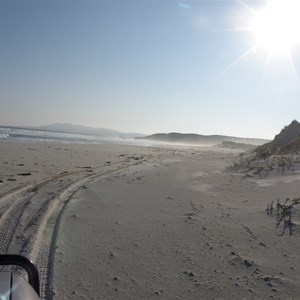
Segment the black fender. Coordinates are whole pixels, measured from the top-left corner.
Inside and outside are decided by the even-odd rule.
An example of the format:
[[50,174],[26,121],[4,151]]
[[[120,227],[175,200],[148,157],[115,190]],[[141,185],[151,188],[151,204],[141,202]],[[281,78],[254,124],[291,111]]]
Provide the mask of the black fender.
[[32,262],[26,258],[22,256],[18,255],[0,255],[0,265],[7,265],[18,266],[22,268],[26,271],[28,278],[28,282],[23,278],[17,274],[13,272],[0,271],[0,296],[6,296],[5,300],[6,299],[19,300],[23,299],[30,300],[35,300],[40,299],[40,287],[38,270]]

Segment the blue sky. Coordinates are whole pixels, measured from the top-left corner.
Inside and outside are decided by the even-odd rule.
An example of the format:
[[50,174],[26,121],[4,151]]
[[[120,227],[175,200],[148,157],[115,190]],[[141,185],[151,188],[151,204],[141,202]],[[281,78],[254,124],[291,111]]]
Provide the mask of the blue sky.
[[[59,122],[116,129],[121,131],[146,133],[165,132],[191,132],[203,134],[221,134],[250,137],[272,138],[285,125],[298,118],[300,109],[300,86],[298,77],[300,69],[299,47],[291,52],[294,65],[294,72],[285,57],[274,57],[265,69],[267,54],[259,49],[240,59],[236,65],[231,65],[256,42],[252,32],[241,30],[251,21],[251,14],[245,6],[236,1],[123,1],[0,1],[0,125],[42,125]],[[246,1],[247,5],[257,10],[264,5],[263,1]]]

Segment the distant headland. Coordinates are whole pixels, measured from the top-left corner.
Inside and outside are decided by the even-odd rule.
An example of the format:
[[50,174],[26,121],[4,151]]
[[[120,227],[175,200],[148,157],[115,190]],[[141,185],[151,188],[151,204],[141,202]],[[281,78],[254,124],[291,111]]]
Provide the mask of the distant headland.
[[227,142],[247,144],[258,146],[269,142],[269,140],[256,138],[246,138],[230,136],[220,135],[203,135],[190,133],[184,134],[186,133],[177,133],[159,133],[143,137],[140,138],[150,140],[162,142],[172,143],[187,144],[210,145],[218,145],[224,143],[222,142]]

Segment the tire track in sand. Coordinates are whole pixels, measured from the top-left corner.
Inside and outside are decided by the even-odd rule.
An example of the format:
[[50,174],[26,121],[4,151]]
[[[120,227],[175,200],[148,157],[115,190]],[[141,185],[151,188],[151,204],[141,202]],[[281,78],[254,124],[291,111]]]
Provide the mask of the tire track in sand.
[[[48,184],[56,180],[72,176],[83,173],[91,173],[95,170],[102,169],[109,166],[112,166],[128,162],[128,158],[115,163],[105,164],[98,166],[93,169],[89,167],[74,171],[65,171],[58,173],[30,183],[14,189],[0,196],[0,254],[6,254],[8,250],[14,234],[24,211],[31,200],[36,195],[38,190],[39,190]],[[41,205],[47,204],[45,203],[49,201],[49,199],[44,201]]]
[[0,205],[1,203],[0,211],[2,211],[2,214],[0,218],[0,254],[6,254],[7,252],[13,235],[21,217],[26,207],[34,196],[35,196],[38,190],[47,184],[61,178],[77,174],[78,173],[86,172],[86,170],[82,170],[78,171],[68,172],[63,172],[42,179],[12,190],[5,194],[0,197]]
[[21,254],[30,258],[38,267],[40,275],[40,287],[42,299],[53,299],[53,285],[52,281],[53,269],[53,264],[57,235],[62,214],[65,208],[68,203],[81,187],[99,177],[105,175],[116,172],[134,165],[136,165],[140,162],[128,163],[126,164],[122,164],[118,167],[110,168],[101,171],[93,174],[89,174],[79,179],[74,181],[56,195],[51,202],[40,216],[35,233],[30,238],[22,250]]
[[[53,263],[57,234],[61,217],[64,209],[69,201],[73,196],[82,186],[98,177],[124,169],[141,163],[146,161],[145,157],[127,157],[126,159],[113,163],[107,163],[103,165],[92,168],[86,168],[70,172],[66,171],[26,184],[19,188],[15,188],[5,194],[0,196],[0,253],[7,253],[14,236],[13,244],[19,239],[14,235],[17,230],[19,234],[23,234],[31,226],[29,238],[22,242],[20,253],[29,258],[36,264],[39,270],[41,279],[41,297],[44,299],[52,299],[52,285]],[[48,185],[66,177],[70,177],[71,183],[64,187],[59,191],[56,190],[57,195],[54,197],[45,197],[45,200],[40,199],[39,208],[35,210],[31,216],[31,220],[36,220],[30,224],[19,224],[24,212],[32,212],[26,210],[33,198],[37,196],[38,191],[43,190]],[[82,175],[78,180],[73,178]]]

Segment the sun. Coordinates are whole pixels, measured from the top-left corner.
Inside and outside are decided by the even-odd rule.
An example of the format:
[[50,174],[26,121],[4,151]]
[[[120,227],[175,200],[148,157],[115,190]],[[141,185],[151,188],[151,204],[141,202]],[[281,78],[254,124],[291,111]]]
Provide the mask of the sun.
[[295,77],[300,84],[300,77],[294,62],[295,56],[299,54],[300,42],[300,0],[260,0],[254,1],[249,5],[250,0],[234,0],[244,9],[239,11],[239,18],[236,19],[236,25],[232,28],[222,30],[228,32],[246,32],[251,41],[250,47],[234,60],[231,63],[217,78],[225,76],[229,71],[242,62],[249,60],[249,58],[255,55],[265,59],[262,79],[263,81],[269,70],[269,66],[274,63],[280,66],[287,64]]
[[289,55],[291,51],[296,45],[300,43],[300,0],[269,0],[261,11],[255,11],[251,26],[251,30],[254,34],[256,41],[256,46],[265,50],[270,55]]

